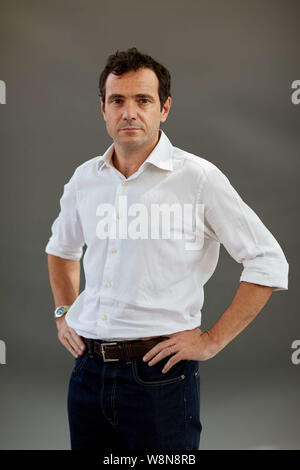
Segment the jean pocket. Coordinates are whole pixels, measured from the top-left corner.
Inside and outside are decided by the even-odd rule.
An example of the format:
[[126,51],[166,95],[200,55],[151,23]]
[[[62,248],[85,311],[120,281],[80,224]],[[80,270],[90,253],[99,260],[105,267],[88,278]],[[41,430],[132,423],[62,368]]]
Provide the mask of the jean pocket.
[[174,383],[179,382],[185,379],[186,366],[187,360],[182,360],[177,363],[170,368],[167,373],[162,373],[162,370],[169,359],[168,356],[154,365],[150,366],[145,362],[140,358],[133,359],[132,365],[133,375],[136,382],[141,385],[148,386],[157,386],[166,385]]
[[79,375],[82,369],[87,362],[88,358],[88,356],[87,352],[84,352],[82,355],[77,358],[75,358],[75,364],[73,370],[73,376],[75,376]]

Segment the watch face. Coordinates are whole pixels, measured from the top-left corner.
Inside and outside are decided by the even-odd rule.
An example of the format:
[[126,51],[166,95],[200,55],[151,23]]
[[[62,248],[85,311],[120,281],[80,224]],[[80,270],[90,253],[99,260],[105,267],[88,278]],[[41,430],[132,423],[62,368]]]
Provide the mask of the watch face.
[[60,307],[56,310],[56,316],[58,316],[58,317],[63,315],[65,312],[65,307],[62,306]]

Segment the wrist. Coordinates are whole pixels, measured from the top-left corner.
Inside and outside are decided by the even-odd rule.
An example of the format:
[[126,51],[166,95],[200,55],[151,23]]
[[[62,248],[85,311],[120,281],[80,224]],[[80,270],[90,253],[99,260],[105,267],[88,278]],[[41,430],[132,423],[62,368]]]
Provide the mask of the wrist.
[[222,345],[219,343],[211,330],[208,330],[204,332],[204,333],[206,337],[205,340],[206,340],[207,348],[208,351],[210,356],[211,357],[215,356],[218,353],[223,349]]
[[70,307],[70,305],[59,305],[61,306],[57,306],[54,312],[54,315],[56,319],[63,317],[68,311]]

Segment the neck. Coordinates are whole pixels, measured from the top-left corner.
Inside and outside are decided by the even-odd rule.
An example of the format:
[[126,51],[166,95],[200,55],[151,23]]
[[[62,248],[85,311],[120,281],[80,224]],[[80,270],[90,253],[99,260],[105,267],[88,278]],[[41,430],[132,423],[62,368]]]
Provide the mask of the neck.
[[112,162],[116,169],[119,171],[127,178],[136,172],[144,161],[145,161],[157,144],[160,136],[160,132],[158,132],[155,139],[148,143],[142,147],[125,148],[114,141],[114,152],[112,158]]

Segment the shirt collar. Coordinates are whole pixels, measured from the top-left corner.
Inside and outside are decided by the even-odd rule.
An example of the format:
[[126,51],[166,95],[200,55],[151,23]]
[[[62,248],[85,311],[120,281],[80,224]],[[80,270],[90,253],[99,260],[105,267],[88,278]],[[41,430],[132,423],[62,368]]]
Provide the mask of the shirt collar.
[[[147,158],[142,164],[143,165],[149,163],[154,165],[161,169],[166,170],[172,171],[174,169],[173,164],[173,160],[172,156],[173,152],[173,147],[170,141],[164,132],[160,128],[160,136],[159,140],[157,144]],[[114,144],[110,144],[112,145],[107,149],[103,155],[99,157],[97,164],[97,169],[99,173],[105,166],[110,167],[114,167],[111,161],[114,149]]]

